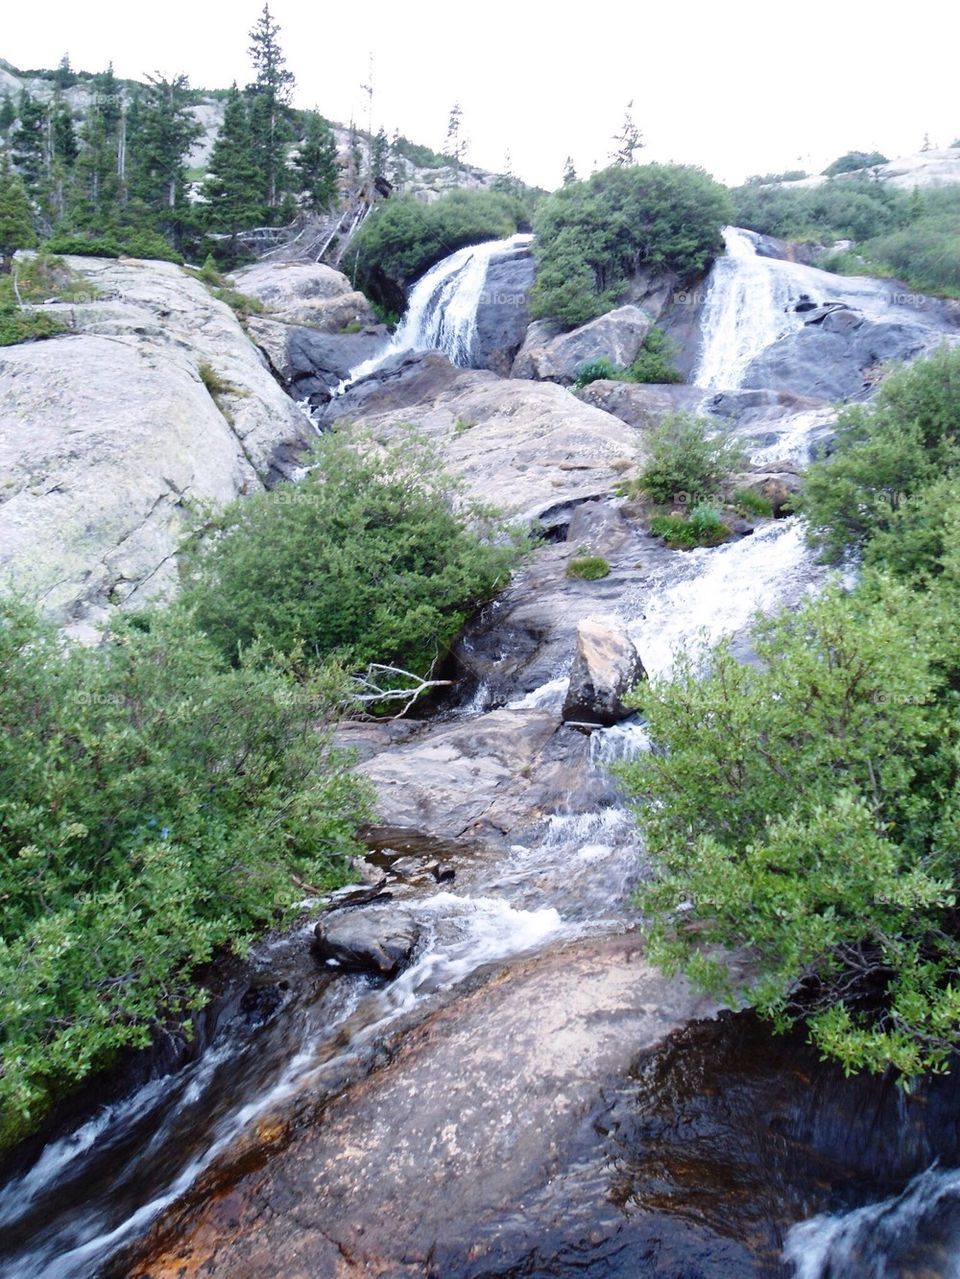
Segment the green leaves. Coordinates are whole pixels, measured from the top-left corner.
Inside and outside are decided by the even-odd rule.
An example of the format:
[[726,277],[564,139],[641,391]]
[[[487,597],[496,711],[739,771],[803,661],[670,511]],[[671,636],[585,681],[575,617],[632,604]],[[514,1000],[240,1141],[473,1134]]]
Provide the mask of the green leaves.
[[720,228],[732,218],[726,192],[699,168],[654,164],[640,167],[613,167],[593,175],[587,182],[570,181],[538,205],[534,221],[537,280],[531,296],[531,315],[552,319],[570,328],[580,325],[611,308],[638,267],[670,268],[682,276],[702,272],[722,246]]
[[754,645],[760,666],[740,666],[725,643],[680,662],[672,678],[643,684],[634,695],[658,747],[619,770],[636,801],[649,848],[662,866],[661,876],[639,890],[639,904],[649,914],[653,951],[662,961],[715,988],[721,975],[704,944],[749,949],[751,974],[734,994],[781,1026],[803,1017],[815,1041],[849,1070],[894,1067],[908,1074],[940,1066],[958,1040],[957,1022],[950,1019],[960,953],[952,925],[957,857],[957,718],[953,713],[943,664],[942,619],[929,600],[892,581],[871,577],[851,596],[833,588],[798,612],[758,620]]
[[256,654],[233,670],[181,617],[156,615],[116,624],[102,648],[67,650],[27,612],[8,604],[0,607],[0,1107],[0,1145],[35,1122],[49,1101],[126,1045],[147,1043],[155,1018],[181,1017],[203,997],[191,973],[220,947],[243,948],[246,937],[274,920],[303,896],[303,881],[321,888],[343,882],[346,855],[353,850],[356,825],[367,814],[367,794],[322,728],[335,712],[340,691],[329,676],[300,680]]
[[201,628],[230,660],[256,642],[290,656],[301,646],[306,660],[316,664],[332,656],[351,670],[384,661],[423,675],[456,635],[467,616],[504,581],[517,554],[517,544],[486,510],[457,498],[455,482],[443,472],[433,451],[413,434],[403,443],[383,448],[369,438],[340,431],[324,435],[305,480],[233,503],[214,523],[210,536],[196,548],[195,575],[185,583],[185,598]]

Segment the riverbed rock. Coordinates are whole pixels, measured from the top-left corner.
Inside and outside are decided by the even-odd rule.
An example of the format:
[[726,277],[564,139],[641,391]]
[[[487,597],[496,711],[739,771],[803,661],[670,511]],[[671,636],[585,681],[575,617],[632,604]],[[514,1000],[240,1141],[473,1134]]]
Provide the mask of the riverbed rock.
[[779,517],[790,512],[802,487],[802,479],[798,468],[788,462],[772,462],[767,467],[731,476],[726,486],[731,494],[742,489],[770,502],[774,516]]
[[577,627],[576,648],[562,711],[564,721],[600,725],[609,725],[619,722],[633,712],[623,704],[622,697],[645,676],[642,662],[624,624],[614,617],[593,617],[582,620]]
[[529,368],[536,379],[554,381],[568,386],[576,380],[580,366],[590,361],[606,357],[616,368],[626,368],[635,360],[653,323],[651,316],[638,306],[627,303],[569,332],[549,338],[543,345],[539,345],[548,330],[541,329],[533,337],[529,334],[514,363],[512,377],[524,376]]
[[576,549],[577,553],[607,555],[619,550],[630,535],[630,527],[619,506],[613,502],[596,500],[583,503],[572,511],[566,534],[566,542]]
[[668,414],[681,411],[697,411],[704,398],[704,392],[698,388],[679,384],[642,384],[600,379],[573,392],[580,401],[614,415],[631,426],[643,429],[656,425]]
[[263,262],[240,269],[233,274],[232,283],[237,290],[262,302],[268,315],[281,323],[304,326],[332,334],[340,333],[346,326],[375,324],[376,320],[369,303],[363,294],[353,289],[347,277],[339,271],[319,263]]
[[476,312],[476,323],[470,355],[471,367],[491,370],[501,376],[509,376],[514,358],[525,340],[529,319],[528,299],[534,276],[534,262],[528,245],[522,245],[492,259],[488,265],[486,279]]
[[520,520],[539,519],[545,528],[566,527],[571,510],[582,501],[606,496],[643,455],[642,435],[611,414],[581,403],[560,385],[499,378],[489,371],[456,369],[438,352],[405,354],[331,404],[324,421],[348,420],[368,427],[378,438],[396,440],[408,437],[412,426],[437,445],[450,469],[464,477],[469,494],[495,504]]
[[394,976],[409,962],[419,938],[419,928],[413,916],[408,912],[388,907],[336,911],[319,921],[315,928],[314,953],[320,962],[335,961],[340,967],[387,977]]
[[[213,298],[204,286],[171,263],[70,258],[70,266],[99,293],[83,304],[51,304],[46,308],[72,326],[65,337],[5,348],[0,353],[0,572],[4,588],[23,591],[55,619],[93,638],[93,625],[115,605],[134,607],[171,595],[177,585],[176,551],[186,526],[188,504],[197,501],[224,502],[294,474],[315,433],[309,421],[284,394],[229,307]],[[206,389],[211,376],[219,380],[220,389]]]

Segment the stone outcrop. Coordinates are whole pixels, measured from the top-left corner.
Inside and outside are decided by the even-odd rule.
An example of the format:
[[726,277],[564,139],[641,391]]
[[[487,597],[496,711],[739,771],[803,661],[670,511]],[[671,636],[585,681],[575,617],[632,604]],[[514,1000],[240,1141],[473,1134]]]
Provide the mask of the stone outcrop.
[[311,424],[283,392],[230,309],[177,266],[167,263],[75,258],[69,265],[92,286],[90,301],[47,307],[72,327],[66,336],[0,350],[0,464],[5,482],[0,494],[0,577],[4,588],[24,591],[58,621],[75,625],[83,635],[116,604],[134,607],[171,593],[176,583],[175,553],[184,530],[189,504],[205,501],[221,503],[293,474],[315,434]]
[[702,403],[705,393],[697,387],[673,384],[642,384],[600,379],[574,392],[579,400],[614,415],[629,425],[639,428],[647,428],[655,425],[668,414],[679,411],[696,411]]
[[623,623],[612,617],[595,617],[582,620],[577,627],[576,649],[570,673],[568,690],[563,706],[564,721],[600,725],[611,725],[627,717],[631,712],[623,703],[622,698],[645,674],[640,657]]
[[389,907],[371,907],[336,911],[320,920],[315,929],[313,951],[319,963],[331,961],[345,969],[367,972],[386,977],[394,976],[409,962],[419,938],[419,927],[410,912]]
[[625,368],[635,360],[654,321],[646,311],[633,304],[627,304],[607,313],[568,333],[560,333],[547,322],[537,322],[528,330],[526,338],[513,363],[512,377],[554,381],[567,386],[575,382],[580,365],[604,357],[616,368]]
[[381,438],[400,439],[413,427],[438,446],[451,470],[463,476],[470,493],[522,519],[539,519],[548,529],[567,524],[571,509],[582,501],[607,494],[635,464],[642,449],[642,436],[615,416],[581,403],[560,385],[498,378],[488,371],[455,369],[437,351],[402,356],[331,404],[325,421],[345,420],[365,424]]
[[284,324],[305,326],[326,333],[339,333],[343,328],[354,324],[367,325],[376,323],[376,319],[364,294],[353,290],[347,277],[333,268],[318,263],[262,262],[237,270],[232,277],[233,285],[238,291],[258,299],[270,317]]

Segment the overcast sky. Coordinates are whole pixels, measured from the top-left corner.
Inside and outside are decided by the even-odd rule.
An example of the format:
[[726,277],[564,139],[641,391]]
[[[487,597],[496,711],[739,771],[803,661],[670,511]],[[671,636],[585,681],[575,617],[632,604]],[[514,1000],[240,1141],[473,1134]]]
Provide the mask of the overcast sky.
[[[367,98],[362,91],[373,55],[373,122],[439,149],[452,104],[460,101],[471,162],[501,170],[508,150],[518,176],[546,187],[557,186],[568,153],[582,175],[606,162],[629,99],[647,144],[641,159],[700,164],[723,181],[736,182],[748,174],[799,167],[814,172],[848,149],[879,149],[891,158],[919,149],[926,132],[934,145],[947,146],[960,135],[960,93],[956,90],[960,8],[949,0],[808,3],[780,7],[774,1],[730,0],[724,5],[675,1],[585,4],[562,10],[551,4],[368,0],[352,4],[271,0],[289,66],[296,75],[295,103],[339,120],[367,124]],[[220,87],[250,78],[247,34],[262,4],[175,0],[151,5],[122,0],[32,4],[6,0],[1,55],[20,68],[54,66],[67,51],[75,69],[100,70],[111,57],[118,75],[138,78],[149,72],[186,73],[195,86]]]

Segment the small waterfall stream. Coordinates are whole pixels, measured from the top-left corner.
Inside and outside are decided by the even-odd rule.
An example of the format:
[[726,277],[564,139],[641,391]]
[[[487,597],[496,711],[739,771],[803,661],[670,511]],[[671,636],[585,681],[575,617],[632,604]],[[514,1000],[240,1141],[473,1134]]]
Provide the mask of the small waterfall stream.
[[338,389],[339,394],[356,382],[371,375],[388,360],[404,352],[423,350],[439,350],[456,366],[470,368],[476,334],[477,314],[486,283],[489,267],[493,261],[527,251],[532,239],[530,234],[518,234],[507,239],[468,246],[441,260],[418,281],[411,291],[407,310],[392,339],[383,351],[354,368]]
[[[535,835],[486,865],[468,868],[454,890],[420,894],[406,902],[421,924],[422,938],[413,964],[388,987],[360,976],[302,975],[310,926],[261,947],[253,963],[273,973],[288,966],[292,991],[274,1018],[254,1028],[237,1017],[199,1059],[167,1078],[153,1080],[54,1143],[0,1189],[0,1279],[92,1279],[121,1244],[142,1234],[153,1218],[261,1118],[308,1087],[315,1096],[341,1087],[345,1067],[371,1052],[387,1029],[440,993],[453,989],[484,965],[582,936],[621,930],[626,926],[625,900],[638,870],[639,849],[632,818],[623,806],[613,804],[588,814],[556,813],[544,819]],[[649,672],[668,672],[674,653],[704,637],[745,636],[754,610],[795,604],[823,581],[823,572],[810,560],[795,520],[770,524],[753,536],[715,549],[680,554],[655,587],[619,604]],[[703,318],[703,350],[695,381],[705,388],[736,388],[751,358],[801,319],[787,305],[802,293],[809,269],[757,257],[749,234],[730,228],[727,233],[728,256],[715,267]],[[386,352],[350,374],[355,381],[401,350],[442,349],[455,364],[467,364],[488,265],[498,255],[526,249],[529,236],[462,249],[433,268],[413,289],[408,314]],[[847,1233],[819,1219],[796,1228],[788,1253],[802,1279],[848,1272],[814,1266],[811,1256],[841,1257]],[[650,746],[641,724],[630,722],[592,734],[590,766],[599,770]],[[566,677],[562,674],[512,705],[520,708],[547,707],[562,699]],[[821,419],[796,422],[792,444],[800,458]],[[464,713],[471,717],[483,711],[480,695]],[[864,1221],[852,1213],[850,1231]]]

